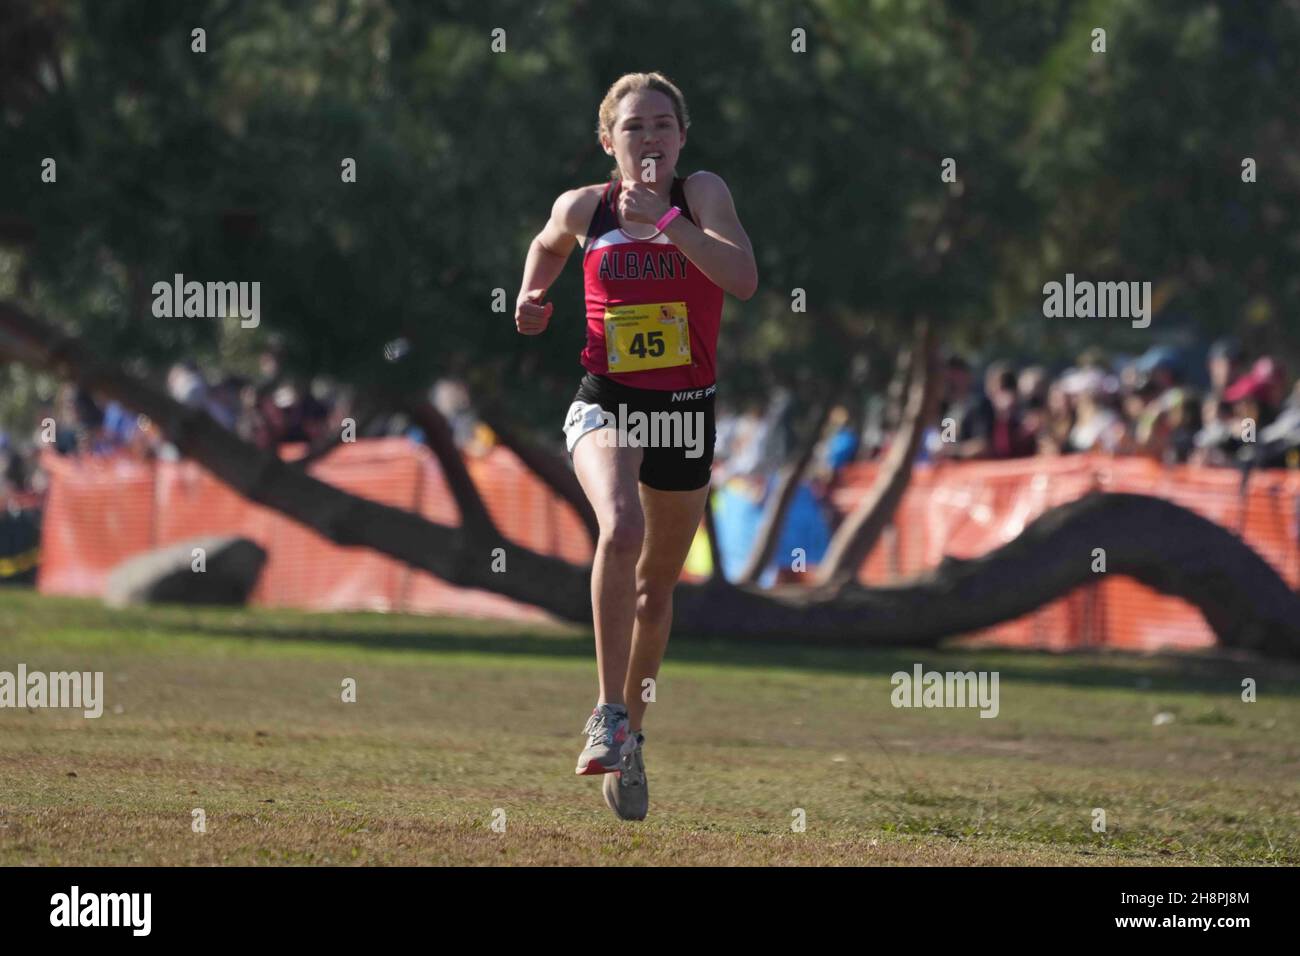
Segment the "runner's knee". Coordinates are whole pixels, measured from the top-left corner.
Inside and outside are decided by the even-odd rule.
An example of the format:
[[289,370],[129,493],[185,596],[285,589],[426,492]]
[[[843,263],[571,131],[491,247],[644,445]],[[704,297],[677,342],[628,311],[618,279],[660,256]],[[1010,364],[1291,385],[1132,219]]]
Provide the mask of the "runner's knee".
[[650,617],[658,616],[670,610],[672,605],[673,584],[643,579],[638,581],[636,610],[638,615]]
[[644,538],[644,518],[638,509],[616,509],[611,517],[600,522],[600,544],[606,553],[636,559],[640,554]]

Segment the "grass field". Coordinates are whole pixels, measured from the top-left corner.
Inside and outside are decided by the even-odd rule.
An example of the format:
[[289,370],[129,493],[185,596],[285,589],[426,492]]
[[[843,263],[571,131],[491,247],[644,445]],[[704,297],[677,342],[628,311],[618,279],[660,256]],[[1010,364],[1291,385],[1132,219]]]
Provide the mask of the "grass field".
[[[0,709],[0,864],[1300,864],[1300,672],[1275,662],[995,652],[853,652],[784,647],[678,640],[671,648],[646,725],[652,815],[642,824],[620,823],[602,803],[598,779],[573,776],[581,728],[596,695],[589,633],[426,618],[170,608],[112,612],[91,601],[40,598],[28,591],[0,591],[0,669],[104,671],[106,704],[99,720],[68,710]],[[975,710],[894,709],[889,674],[918,662],[935,670],[989,669],[1000,672],[1001,715],[982,720]],[[1246,675],[1258,680],[1258,703],[1242,703],[1239,684]],[[357,703],[341,702],[343,678],[357,680]],[[1106,833],[1092,832],[1093,807],[1106,810]],[[207,833],[192,832],[192,809],[205,810]],[[794,809],[806,811],[806,832],[791,832]],[[505,832],[490,828],[495,810],[504,810]]]

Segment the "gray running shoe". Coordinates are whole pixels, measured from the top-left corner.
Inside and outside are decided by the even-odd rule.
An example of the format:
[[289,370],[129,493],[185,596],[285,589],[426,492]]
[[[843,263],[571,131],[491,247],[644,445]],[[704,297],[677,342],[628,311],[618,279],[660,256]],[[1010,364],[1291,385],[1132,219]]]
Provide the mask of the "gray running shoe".
[[622,751],[631,747],[632,740],[626,708],[620,705],[603,704],[594,709],[583,730],[589,737],[587,746],[580,755],[575,773],[579,775],[593,775],[613,773],[619,770]]
[[621,759],[619,773],[607,775],[603,782],[603,792],[606,803],[622,820],[644,820],[648,811],[648,785],[645,772],[642,748],[645,736],[639,733],[634,735],[635,747]]

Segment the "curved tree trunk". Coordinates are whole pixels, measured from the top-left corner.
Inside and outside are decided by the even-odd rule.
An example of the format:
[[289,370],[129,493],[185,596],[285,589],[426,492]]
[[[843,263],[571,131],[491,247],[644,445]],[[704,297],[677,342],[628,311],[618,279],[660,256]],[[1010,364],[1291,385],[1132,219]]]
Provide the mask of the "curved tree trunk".
[[[1013,619],[1096,579],[1092,569],[1098,547],[1104,551],[1109,573],[1127,576],[1197,606],[1224,645],[1300,658],[1300,599],[1258,554],[1225,528],[1166,500],[1139,495],[1094,493],[1043,514],[1012,541],[974,560],[945,560],[938,568],[899,586],[865,589],[855,584],[763,592],[747,588],[680,585],[675,593],[677,631],[789,641],[815,641],[854,645],[933,646],[938,640]],[[460,586],[486,589],[539,607],[570,621],[590,621],[589,571],[510,543],[493,530],[452,529],[411,513],[348,494],[299,471],[227,431],[204,412],[180,405],[160,390],[98,360],[74,339],[0,300],[0,349],[28,360],[149,416],[182,452],[249,499],[283,513],[340,545],[368,547]],[[507,571],[492,572],[492,551],[499,546],[507,552]]]
[[974,560],[945,559],[937,568],[896,586],[866,589],[855,583],[841,588],[791,588],[733,599],[729,594],[711,595],[705,599],[680,588],[675,599],[677,621],[706,633],[844,644],[935,645],[942,639],[1014,619],[1099,578],[1092,570],[1095,549],[1104,549],[1108,574],[1130,577],[1162,593],[1181,598],[1199,609],[1223,645],[1300,658],[1300,600],[1265,560],[1227,529],[1167,500],[1141,495],[1096,492],[1044,513],[1012,541]]
[[777,546],[790,505],[809,465],[831,412],[841,393],[841,388],[834,388],[825,398],[812,421],[811,427],[805,430],[801,444],[790,461],[781,468],[774,486],[771,490],[748,559],[736,583],[756,585],[764,569],[770,561]]
[[404,407],[424,434],[426,443],[438,460],[449,489],[458,507],[462,526],[470,536],[483,533],[493,536],[497,534],[497,529],[455,443],[452,430],[444,415],[424,398],[406,402]]
[[851,581],[890,522],[909,483],[915,458],[926,428],[937,409],[941,385],[937,365],[937,344],[930,321],[923,317],[918,324],[916,342],[912,352],[912,372],[907,404],[897,433],[870,491],[838,528],[818,569],[815,581],[818,586],[841,585]]
[[[278,511],[342,546],[368,546],[456,585],[494,591],[537,606],[569,620],[590,619],[590,596],[586,570],[511,543],[490,524],[481,528],[451,527],[426,520],[414,513],[349,494],[319,480],[229,432],[203,411],[183,406],[161,390],[92,355],[82,344],[54,326],[38,321],[11,302],[0,300],[0,347],[20,360],[29,361],[148,416],[185,457],[192,458],[247,499]],[[506,572],[492,572],[495,548],[506,549]]]
[[594,547],[599,536],[599,527],[596,516],[574,472],[565,458],[539,446],[524,436],[515,426],[505,419],[499,408],[491,404],[476,406],[480,419],[491,428],[501,443],[513,453],[552,491],[572,508],[577,515]]

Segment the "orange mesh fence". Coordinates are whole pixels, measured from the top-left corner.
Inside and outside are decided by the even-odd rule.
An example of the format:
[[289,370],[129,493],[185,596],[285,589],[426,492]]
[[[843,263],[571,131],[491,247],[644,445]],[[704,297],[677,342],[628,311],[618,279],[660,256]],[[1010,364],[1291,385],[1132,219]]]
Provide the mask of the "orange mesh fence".
[[[43,523],[39,590],[49,594],[100,595],[111,567],[134,554],[201,534],[241,534],[266,547],[269,558],[252,599],[256,604],[325,610],[366,609],[546,620],[546,613],[492,593],[456,587],[365,548],[341,548],[285,517],[241,498],[193,462],[142,462],[124,458],[67,459],[48,454],[44,462],[52,477]],[[945,464],[917,468],[894,521],[859,572],[864,584],[893,583],[934,567],[946,556],[976,557],[1010,540],[1042,512],[1096,489],[1153,494],[1172,500],[1240,534],[1295,588],[1300,582],[1300,472],[1254,472],[1244,495],[1236,471],[1162,466],[1146,460],[1071,455],[1065,458]],[[1020,618],[971,635],[973,641],[1052,648],[1106,645],[1138,649],[1208,646],[1215,641],[1199,612],[1181,600],[1162,596],[1128,579],[1099,575],[1097,581]],[[437,462],[426,448],[394,438],[350,442],[310,467],[310,474],[337,487],[452,526],[459,515]],[[466,463],[494,519],[508,540],[580,565],[590,561],[591,548],[578,517],[506,449],[498,447]],[[857,463],[844,468],[831,500],[839,512],[851,510],[875,478],[877,463]]]
[[[1161,465],[1145,459],[1096,456],[1069,456],[993,462],[946,463],[916,469],[896,515],[895,525],[865,563],[858,577],[865,584],[893,583],[936,566],[946,554],[966,559],[986,553],[1017,536],[1030,521],[1050,508],[1074,500],[1092,489],[1147,494],[1166,498],[1236,532],[1278,571],[1293,589],[1300,585],[1300,473],[1289,471],[1253,472],[1243,496],[1240,474],[1234,470]],[[1023,617],[971,635],[973,641],[1061,648],[1102,644],[1137,649],[1164,647],[1192,648],[1213,645],[1214,637],[1198,611],[1182,600],[1160,594],[1126,577],[1098,575],[1098,580]],[[831,499],[838,511],[850,511],[871,484],[878,470],[877,463],[858,463],[845,468]]]
[[[254,604],[330,611],[352,609],[456,614],[530,620],[549,620],[547,613],[492,593],[453,586],[369,549],[340,547],[279,513],[253,503],[236,494],[194,461],[143,462],[123,457],[66,459],[50,453],[42,461],[52,478],[43,523],[43,554],[37,582],[40,593],[99,596],[112,567],[131,556],[202,534],[238,534],[252,539],[268,551],[268,560],[252,597]],[[427,449],[400,437],[346,443],[308,469],[311,475],[338,488],[454,526],[459,523],[458,511],[436,460]],[[492,515],[507,538],[527,547],[585,565],[592,553],[579,519],[509,452],[499,446],[482,458],[466,462]]]
[[51,480],[46,500],[42,530],[42,557],[37,579],[40,593],[92,596],[101,595],[107,571],[124,558],[154,547],[158,542],[156,537],[154,497],[155,471],[153,464],[125,458],[68,459],[46,452],[41,461]]

